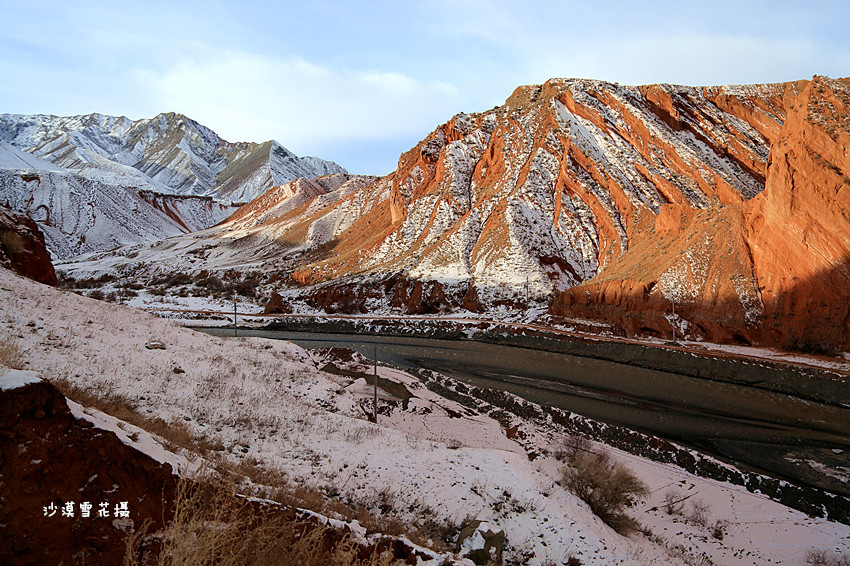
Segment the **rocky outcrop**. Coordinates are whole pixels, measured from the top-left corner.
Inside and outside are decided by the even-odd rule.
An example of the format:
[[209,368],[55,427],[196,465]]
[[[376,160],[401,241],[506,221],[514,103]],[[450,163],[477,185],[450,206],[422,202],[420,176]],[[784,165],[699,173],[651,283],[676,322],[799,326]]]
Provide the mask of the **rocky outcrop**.
[[790,85],[782,99],[787,117],[778,133],[769,132],[772,141],[764,191],[745,202],[721,202],[705,209],[675,204],[664,205],[652,222],[637,223],[631,248],[610,263],[592,280],[562,293],[553,303],[550,311],[557,315],[590,317],[611,321],[626,335],[672,336],[673,326],[690,338],[773,346],[824,352],[850,349],[850,154],[850,81],[815,77],[811,82]]
[[277,292],[273,291],[264,309],[264,314],[287,314],[292,313],[292,308]]
[[454,304],[446,294],[445,286],[438,281],[425,282],[418,280],[413,281],[404,279],[399,281],[395,287],[391,302],[392,306],[410,314],[433,314],[449,310]]
[[503,529],[490,523],[478,520],[473,520],[461,530],[454,550],[462,557],[467,558],[477,565],[484,565],[488,564],[497,565],[502,565],[502,552],[507,539]]
[[[48,382],[43,381],[9,389],[0,388],[0,474],[3,484],[0,527],[0,562],[7,564],[58,564],[63,563],[120,564],[124,556],[126,536],[149,519],[151,533],[161,528],[168,511],[163,509],[163,501],[173,498],[174,480],[170,468],[123,444],[113,433],[94,428],[91,424],[74,417],[61,393]],[[116,506],[120,507],[126,501],[129,517],[116,517]],[[85,501],[92,504],[88,517],[84,516],[82,505]],[[101,515],[101,503],[106,504],[107,516]]]
[[16,214],[4,207],[0,207],[0,265],[9,269],[23,276],[48,285],[56,285],[57,279],[51,259],[46,247],[44,237],[33,220],[23,215]]

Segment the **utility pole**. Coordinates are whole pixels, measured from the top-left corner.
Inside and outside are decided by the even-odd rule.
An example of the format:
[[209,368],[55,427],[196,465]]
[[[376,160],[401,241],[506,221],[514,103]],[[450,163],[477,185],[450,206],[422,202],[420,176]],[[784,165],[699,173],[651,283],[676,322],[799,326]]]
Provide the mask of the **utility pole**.
[[235,285],[234,283],[233,293],[234,321],[234,337],[237,337],[237,303]]
[[376,355],[377,345],[373,343],[374,380],[373,412],[374,417],[374,421],[377,425],[378,420],[377,403],[377,387],[378,383],[377,370],[377,353]]
[[675,345],[676,341],[676,329],[675,306],[675,295],[673,295],[671,299],[672,306],[673,322],[672,320],[673,332],[673,342]]

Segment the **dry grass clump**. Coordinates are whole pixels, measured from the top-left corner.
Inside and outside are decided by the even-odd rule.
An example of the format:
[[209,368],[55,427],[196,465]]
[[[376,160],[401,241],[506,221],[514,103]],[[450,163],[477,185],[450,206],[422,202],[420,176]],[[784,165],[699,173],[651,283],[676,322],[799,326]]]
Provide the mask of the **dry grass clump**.
[[197,437],[186,423],[178,419],[173,420],[169,424],[159,417],[147,417],[138,412],[133,404],[121,396],[116,394],[96,393],[83,388],[64,378],[52,378],[51,382],[64,396],[85,407],[91,407],[118,419],[136,426],[162,438],[165,442],[165,447],[175,452],[178,448],[183,448],[201,455],[208,453],[210,449],[214,447],[213,443],[205,439]]
[[809,566],[850,566],[850,555],[836,553],[818,549],[812,549],[807,553],[806,564]]
[[17,342],[13,337],[4,332],[0,334],[0,365],[15,369],[23,369],[23,365],[22,354]]
[[562,484],[589,505],[592,511],[606,523],[620,533],[626,533],[637,528],[636,522],[625,514],[625,510],[649,493],[648,487],[630,470],[620,463],[613,460],[607,451],[592,452],[576,451],[562,473]]
[[390,552],[357,544],[348,533],[334,530],[312,519],[301,517],[295,512],[250,501],[237,495],[234,485],[219,480],[203,479],[199,481],[184,480],[179,483],[175,497],[173,518],[164,533],[150,536],[138,533],[128,536],[124,566],[154,565],[159,566],[237,566],[297,564],[304,566],[388,566],[399,563]]

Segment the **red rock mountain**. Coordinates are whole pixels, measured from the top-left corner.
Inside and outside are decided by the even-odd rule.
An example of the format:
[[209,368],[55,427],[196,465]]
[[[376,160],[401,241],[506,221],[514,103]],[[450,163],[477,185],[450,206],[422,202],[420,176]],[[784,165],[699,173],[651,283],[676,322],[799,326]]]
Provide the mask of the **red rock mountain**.
[[809,83],[785,86],[783,127],[770,135],[770,158],[765,168],[766,188],[753,198],[742,202],[724,202],[704,208],[675,204],[665,205],[657,216],[633,239],[633,245],[588,282],[560,295],[550,309],[557,314],[600,318],[616,322],[625,333],[671,335],[671,301],[676,299],[680,327],[690,335],[718,341],[729,341],[816,350],[850,349],[850,153],[850,81],[817,77]]

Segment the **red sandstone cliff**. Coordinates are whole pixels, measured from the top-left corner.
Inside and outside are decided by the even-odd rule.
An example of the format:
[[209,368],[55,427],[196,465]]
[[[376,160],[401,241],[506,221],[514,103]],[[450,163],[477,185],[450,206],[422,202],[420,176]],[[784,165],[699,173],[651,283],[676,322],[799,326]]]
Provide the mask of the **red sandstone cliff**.
[[53,285],[57,284],[57,279],[43,235],[34,221],[27,216],[16,214],[4,207],[0,207],[0,266],[6,267],[21,275],[42,283]]
[[[766,189],[746,203],[724,202],[703,210],[668,204],[634,239],[635,244],[588,282],[559,295],[550,309],[553,314],[602,318],[615,323],[626,334],[672,335],[672,301],[676,302],[677,325],[688,337],[816,350],[850,349],[850,181],[850,108],[850,81],[817,77],[809,83],[789,85],[783,98],[785,118],[781,131],[771,134],[770,157],[766,172]],[[787,93],[801,88],[795,97]]]

